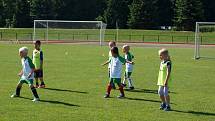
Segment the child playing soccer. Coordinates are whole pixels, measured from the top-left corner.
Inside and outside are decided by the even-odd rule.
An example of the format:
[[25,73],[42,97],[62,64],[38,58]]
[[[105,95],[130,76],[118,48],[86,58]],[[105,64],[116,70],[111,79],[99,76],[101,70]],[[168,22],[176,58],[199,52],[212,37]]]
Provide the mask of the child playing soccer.
[[[36,86],[34,87],[39,88],[45,88],[45,84],[43,78],[43,53],[41,49],[40,50],[41,42],[38,40],[34,42],[35,48],[33,51],[33,63],[35,66],[35,74]],[[41,84],[39,85],[38,79],[39,80],[41,81]]]
[[21,77],[19,82],[16,88],[16,93],[10,96],[13,98],[14,97],[19,97],[20,95],[20,91],[23,84],[24,83],[28,84],[31,89],[32,92],[34,96],[34,99],[31,101],[39,101],[39,97],[37,93],[36,89],[33,84],[34,74],[34,70],[35,68],[33,64],[31,59],[27,56],[28,52],[28,48],[27,47],[23,47],[19,49],[19,54],[21,58],[22,66],[23,67],[21,71],[18,75]]
[[[116,46],[116,42],[112,41],[110,41],[109,44],[110,51],[109,52],[109,59],[112,57],[111,48]],[[108,69],[109,79],[110,77],[110,62],[108,65]],[[116,89],[115,84],[113,82],[111,85],[113,89]]]
[[116,47],[112,47],[111,50],[112,57],[105,63],[101,65],[111,64],[110,65],[110,81],[107,87],[107,91],[105,96],[103,97],[106,98],[110,97],[110,93],[112,88],[111,84],[114,83],[116,83],[118,86],[121,94],[117,97],[120,98],[121,98],[125,97],[124,90],[123,91],[123,86],[121,84],[121,77],[122,65],[126,63],[134,64],[132,63],[134,62],[126,61],[123,57],[122,58],[119,54],[118,48]]
[[[133,64],[126,63],[126,67],[124,77],[124,79],[122,84],[125,88],[126,84],[126,80],[128,80],[129,89],[132,89],[130,90],[134,89],[134,87],[132,83],[131,75],[133,70]],[[125,53],[125,58],[127,61],[131,61],[132,63],[132,59],[135,57],[128,51],[130,50],[130,46],[126,45],[124,45],[123,48],[123,53]]]
[[162,110],[168,111],[171,110],[170,105],[170,97],[168,93],[169,83],[171,80],[171,75],[170,77],[171,71],[171,62],[168,50],[166,49],[163,49],[159,50],[159,55],[161,60],[159,73],[158,77],[158,81],[157,85],[159,86],[158,93],[162,102],[161,106],[160,107],[161,111]]

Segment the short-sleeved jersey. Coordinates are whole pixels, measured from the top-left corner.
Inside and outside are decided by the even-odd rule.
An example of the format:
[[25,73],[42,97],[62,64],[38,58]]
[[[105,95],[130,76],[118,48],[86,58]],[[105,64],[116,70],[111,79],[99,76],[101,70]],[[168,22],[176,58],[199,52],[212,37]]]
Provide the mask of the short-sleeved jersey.
[[[128,61],[133,61],[131,60],[135,57],[129,52],[125,54],[125,59]],[[126,64],[126,72],[132,72],[133,70],[133,64],[127,63]]]
[[33,64],[35,65],[35,69],[40,69],[41,65],[41,61],[43,61],[43,52],[40,50],[34,49],[33,54]]
[[[159,74],[158,77],[158,81],[157,85],[162,86],[166,86],[164,85],[167,74],[167,67],[169,66],[170,67],[170,71],[171,71],[172,65],[171,61],[162,61],[160,64]],[[168,81],[169,82],[171,82],[172,78],[171,79],[171,74]]]
[[122,66],[122,65],[126,63],[126,62],[125,58],[124,58],[120,56],[116,57],[112,57],[109,59],[110,67],[110,78],[121,78]]
[[31,77],[28,78],[28,76],[31,72],[33,68],[34,69],[35,68],[34,64],[33,64],[31,59],[29,57],[25,57],[21,59],[22,66],[23,76],[22,74],[21,79],[25,80],[34,79],[34,72],[31,76]]

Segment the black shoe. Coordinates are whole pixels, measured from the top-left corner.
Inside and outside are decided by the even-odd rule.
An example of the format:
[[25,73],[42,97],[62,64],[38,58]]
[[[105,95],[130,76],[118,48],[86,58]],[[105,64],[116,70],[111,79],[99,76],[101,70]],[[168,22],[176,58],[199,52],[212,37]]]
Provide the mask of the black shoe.
[[126,87],[126,84],[122,84],[123,87]]
[[171,111],[171,107],[169,106],[165,106],[167,107],[163,110],[166,111]]
[[111,96],[109,94],[105,94],[104,98],[109,98]]
[[160,110],[164,110],[166,108],[166,104],[164,103],[163,102],[160,106]]
[[133,87],[129,87],[130,90],[133,90],[135,88]]

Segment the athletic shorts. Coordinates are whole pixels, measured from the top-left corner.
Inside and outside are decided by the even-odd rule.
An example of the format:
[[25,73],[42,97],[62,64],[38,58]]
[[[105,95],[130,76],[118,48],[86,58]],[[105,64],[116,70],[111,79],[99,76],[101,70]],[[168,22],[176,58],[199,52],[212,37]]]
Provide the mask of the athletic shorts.
[[19,82],[22,83],[24,83],[33,85],[33,79],[26,80],[22,79],[21,78]]
[[130,77],[132,73],[133,72],[125,72],[124,76],[127,78],[131,78]]
[[110,83],[115,83],[120,84],[121,82],[121,78],[110,78]]
[[38,70],[34,71],[35,75],[34,73],[35,78],[42,78],[43,76],[43,70]]

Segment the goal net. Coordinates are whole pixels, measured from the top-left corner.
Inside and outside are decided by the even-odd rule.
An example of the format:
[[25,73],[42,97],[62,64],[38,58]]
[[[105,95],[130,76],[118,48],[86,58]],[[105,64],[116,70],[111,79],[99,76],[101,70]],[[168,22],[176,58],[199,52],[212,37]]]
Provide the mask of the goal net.
[[214,55],[210,55],[213,53],[209,53],[206,49],[200,49],[204,47],[204,45],[208,45],[215,44],[215,36],[214,38],[215,30],[215,22],[196,22],[195,35],[195,44],[194,59],[200,59],[201,57],[212,58],[210,57]]
[[104,41],[105,32],[106,26],[106,24],[101,21],[72,21],[54,20],[34,20],[34,29],[33,40],[39,40],[43,41],[60,43],[67,42],[99,42],[100,45],[102,45]]

